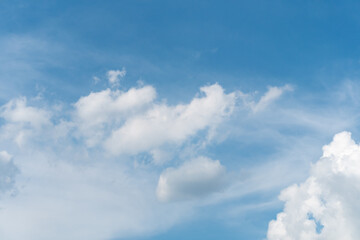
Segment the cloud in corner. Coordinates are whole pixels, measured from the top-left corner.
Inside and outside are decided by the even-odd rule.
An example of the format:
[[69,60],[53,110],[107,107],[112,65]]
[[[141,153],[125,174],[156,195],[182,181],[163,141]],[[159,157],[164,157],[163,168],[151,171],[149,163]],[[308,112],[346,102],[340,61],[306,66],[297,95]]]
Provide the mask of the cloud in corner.
[[360,145],[356,144],[349,132],[342,132],[335,135],[331,143],[323,147],[323,155],[317,163],[312,166],[311,173],[307,180],[303,184],[290,186],[281,192],[280,199],[285,202],[284,210],[278,214],[276,220],[272,220],[269,224],[267,236],[268,240],[286,240],[290,239],[311,240],[352,240],[360,238],[360,231],[358,227],[360,224],[360,208],[358,202],[360,194]]

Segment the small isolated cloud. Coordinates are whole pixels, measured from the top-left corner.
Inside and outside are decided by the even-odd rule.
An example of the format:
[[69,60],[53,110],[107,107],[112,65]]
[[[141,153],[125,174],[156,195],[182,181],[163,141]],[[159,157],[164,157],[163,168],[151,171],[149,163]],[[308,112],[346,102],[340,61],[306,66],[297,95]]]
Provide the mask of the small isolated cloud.
[[125,77],[126,73],[126,69],[124,68],[121,69],[123,70],[109,70],[107,73],[108,80],[111,86],[118,86],[121,78]]
[[262,96],[258,102],[253,101],[249,99],[250,95],[240,92],[240,96],[243,100],[245,104],[249,106],[254,113],[264,110],[265,108],[280,97],[284,92],[293,90],[293,87],[289,85],[285,85],[281,87],[271,87],[273,86],[268,87],[268,91]]
[[12,156],[8,153],[5,151],[0,151],[0,192],[3,193],[13,188],[15,183],[15,178],[19,171],[18,169],[12,160]]
[[93,82],[96,84],[100,82],[101,80],[99,77],[95,76],[93,76]]
[[180,104],[175,106],[168,106],[165,104],[155,104],[147,111],[140,115],[130,118],[118,129],[114,130],[109,138],[105,142],[105,148],[115,155],[120,154],[136,154],[142,152],[150,151],[159,147],[166,143],[180,144],[190,137],[194,135],[200,130],[216,127],[224,118],[232,113],[235,103],[235,93],[225,94],[223,88],[217,84],[203,87],[199,90],[206,96],[200,97],[196,97],[187,105]]
[[177,168],[168,168],[162,173],[159,179],[157,189],[157,196],[159,200],[164,202],[195,199],[201,197],[203,197],[215,192],[223,190],[226,184],[225,175],[226,177],[226,170],[224,166],[223,167],[217,159],[216,161],[205,157],[200,157],[187,162]]
[[294,185],[287,188],[280,193],[280,199],[286,203],[283,212],[279,213],[276,219],[270,222],[267,236],[268,240],[287,240],[291,239],[308,240],[353,240],[360,239],[360,208],[359,204],[360,188],[360,145],[356,144],[352,138],[350,132],[342,132],[335,135],[331,143],[323,147],[323,155],[319,161],[312,167],[310,176],[305,182],[299,185]]

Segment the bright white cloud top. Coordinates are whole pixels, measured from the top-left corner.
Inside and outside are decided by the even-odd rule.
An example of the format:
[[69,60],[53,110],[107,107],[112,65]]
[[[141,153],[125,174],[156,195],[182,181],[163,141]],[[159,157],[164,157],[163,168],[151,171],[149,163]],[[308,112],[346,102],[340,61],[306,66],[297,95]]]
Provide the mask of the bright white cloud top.
[[201,92],[206,95],[202,97],[195,97],[190,103],[185,105],[181,104],[174,106],[168,106],[164,104],[155,104],[145,111],[143,114],[128,118],[122,127],[111,132],[111,136],[105,141],[105,148],[114,154],[119,154],[124,153],[129,154],[133,154],[158,148],[165,144],[180,144],[190,137],[194,135],[199,131],[208,128],[215,128],[224,118],[232,113],[235,103],[235,93],[226,94],[220,85],[216,84],[210,86],[202,87]]
[[74,116],[80,135],[85,137],[87,146],[94,146],[103,140],[106,129],[122,124],[125,120],[134,114],[142,113],[154,100],[156,96],[156,91],[151,85],[139,88],[132,88],[125,92],[121,92],[120,90],[112,90],[108,89],[98,92],[91,93],[87,96],[82,97],[74,104],[75,108]]
[[345,240],[354,240],[360,238],[360,208],[358,203],[360,195],[360,145],[356,144],[352,138],[350,132],[343,132],[334,136],[333,140],[330,144],[323,147],[323,155],[319,161],[312,166],[311,173],[308,179],[303,184],[290,186],[281,192],[280,199],[285,202],[285,207],[283,211],[277,215],[277,218],[269,223],[268,236],[268,240],[336,240],[340,239]]

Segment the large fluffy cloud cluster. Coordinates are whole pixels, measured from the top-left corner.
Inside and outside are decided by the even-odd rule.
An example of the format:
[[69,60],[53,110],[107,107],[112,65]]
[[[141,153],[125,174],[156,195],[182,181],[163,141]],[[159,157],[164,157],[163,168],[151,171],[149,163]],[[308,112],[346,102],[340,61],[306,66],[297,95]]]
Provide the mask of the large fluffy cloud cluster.
[[194,98],[190,103],[171,106],[164,103],[159,103],[155,102],[156,92],[154,88],[150,86],[145,86],[138,88],[132,88],[125,92],[107,89],[103,91],[91,93],[90,95],[81,98],[74,104],[75,108],[74,117],[78,132],[80,136],[84,137],[86,144],[91,147],[95,146],[100,144],[111,153],[115,155],[126,154],[131,155],[143,152],[153,152],[160,148],[165,144],[173,144],[178,145],[195,135],[198,131],[208,129],[213,129],[232,113],[235,105],[236,96],[235,92],[226,94],[220,85],[216,84],[203,87],[200,90],[203,96]]
[[[166,153],[160,149],[165,145],[173,145],[180,149],[183,143],[197,136],[198,131],[206,132],[215,128],[231,115],[234,109],[236,98],[236,92],[227,94],[218,83],[200,88],[200,93],[187,104],[169,105],[162,101],[156,101],[156,89],[151,86],[134,87],[124,91],[114,88],[91,93],[75,102],[69,111],[64,111],[58,106],[40,105],[38,99],[16,98],[0,107],[1,126],[0,131],[0,144],[10,149],[16,161],[17,167],[9,153],[5,151],[0,152],[0,192],[5,193],[14,188],[13,194],[2,194],[0,216],[0,239],[110,239],[114,237],[125,237],[166,228],[178,221],[191,212],[191,207],[177,203],[175,208],[160,201],[191,200],[209,195],[224,188],[225,168],[220,163],[201,156],[189,161],[185,153],[179,161],[183,162],[177,170],[165,170],[159,179],[159,174],[163,169],[160,165],[148,166],[145,170],[126,163],[140,153],[147,152],[155,158],[163,158]],[[113,80],[123,76],[118,72],[109,72],[109,78]],[[157,196],[155,190],[158,183],[161,194]],[[21,225],[21,232],[16,228]],[[163,179],[168,180],[165,186]]]
[[5,120],[5,124],[1,126],[2,129],[0,138],[6,138],[15,142],[18,146],[22,146],[27,140],[29,138],[41,133],[44,127],[51,125],[51,113],[47,110],[35,107],[29,106],[28,107],[27,100],[25,97],[15,99],[11,100],[7,103],[0,107],[0,117]]
[[232,113],[235,103],[235,93],[225,94],[223,88],[217,84],[204,87],[200,89],[204,96],[202,97],[195,97],[190,103],[185,105],[181,104],[174,106],[168,106],[164,104],[155,104],[144,113],[127,119],[124,125],[112,132],[110,137],[105,141],[105,146],[111,153],[118,154],[124,153],[135,154],[144,151],[148,151],[169,143],[180,144],[190,137],[195,135],[199,131],[208,128],[214,128],[227,116]]
[[[0,107],[0,144],[5,151],[0,152],[0,239],[111,239],[121,237],[125,238],[164,229],[189,216],[199,201],[213,196],[226,190],[229,182],[225,163],[205,157],[206,153],[205,149],[217,135],[216,130],[234,113],[238,98],[242,94],[237,91],[228,93],[218,84],[203,86],[195,97],[187,103],[170,105],[163,101],[158,101],[155,88],[149,85],[134,87],[124,91],[116,88],[126,71],[108,71],[110,88],[81,97],[67,108],[66,104],[51,105],[40,102],[45,99],[20,97],[12,100]],[[259,104],[258,112],[281,95],[285,89],[276,87],[271,89],[255,104]],[[137,160],[145,156],[146,160],[138,164]],[[201,147],[202,153],[196,152]]]
[[280,199],[285,202],[285,207],[283,211],[277,215],[277,219],[270,222],[267,236],[269,240],[336,240],[340,239],[345,240],[355,240],[360,238],[360,209],[359,205],[360,189],[360,145],[356,144],[352,138],[350,132],[343,132],[334,136],[333,140],[330,144],[323,147],[323,155],[319,161],[312,166],[310,177],[303,184],[290,186],[281,192]]

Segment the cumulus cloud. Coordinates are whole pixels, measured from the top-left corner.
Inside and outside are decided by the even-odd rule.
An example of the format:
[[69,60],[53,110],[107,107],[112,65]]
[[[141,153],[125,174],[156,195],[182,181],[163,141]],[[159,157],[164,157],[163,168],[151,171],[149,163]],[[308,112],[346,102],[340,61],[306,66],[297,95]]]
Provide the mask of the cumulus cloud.
[[131,88],[126,92],[122,92],[118,90],[113,91],[109,89],[104,90],[99,92],[91,92],[88,96],[82,97],[74,104],[76,111],[76,115],[82,122],[84,124],[91,126],[101,124],[114,119],[123,119],[127,116],[125,114],[140,107],[153,101],[156,96],[156,92],[154,88],[150,86],[145,86],[141,88]]
[[17,167],[14,163],[12,159],[12,157],[8,152],[4,151],[0,151],[0,192],[3,193],[13,188],[15,183],[15,178],[19,171]]
[[226,171],[224,165],[223,167],[217,159],[216,161],[205,157],[200,157],[187,162],[177,168],[168,168],[162,173],[159,179],[157,189],[157,196],[159,200],[164,202],[195,199],[201,197],[223,190],[226,184],[226,180],[225,175]]
[[355,240],[360,238],[360,208],[358,202],[360,194],[360,145],[356,144],[352,138],[350,132],[342,132],[335,135],[331,143],[323,147],[323,155],[319,161],[312,166],[311,173],[308,179],[303,183],[299,185],[294,185],[287,188],[280,193],[280,199],[286,203],[283,212],[279,213],[276,219],[270,222],[267,237],[270,240],[289,240],[293,239],[304,240],[336,240],[340,239],[345,240]]
[[113,124],[119,124],[131,115],[131,113],[135,113],[136,111],[143,110],[142,108],[153,101],[156,96],[156,92],[154,88],[150,86],[145,86],[140,88],[132,88],[125,92],[118,90],[115,91],[108,89],[98,92],[91,92],[88,96],[82,97],[74,104],[75,110],[75,120],[78,124],[79,129],[82,135],[86,136],[86,142],[88,146],[93,146],[99,142],[102,138],[104,133],[103,130],[106,125],[110,126]]
[[154,149],[166,143],[179,144],[199,131],[208,128],[214,128],[227,116],[231,114],[234,108],[236,98],[235,93],[226,94],[220,85],[214,83],[214,85],[202,87],[200,90],[206,96],[194,98],[188,105],[179,104],[175,106],[168,106],[164,104],[156,104],[143,114],[129,118],[120,128],[113,131],[110,137],[105,143],[105,148],[114,154],[135,154]]
[[113,86],[118,86],[121,78],[125,77],[126,73],[126,72],[125,68],[122,68],[122,70],[109,70],[107,73],[108,80],[112,87]]
[[15,99],[11,100],[7,103],[0,107],[0,117],[5,120],[6,124],[1,127],[1,138],[11,139],[16,142],[18,146],[23,146],[29,137],[35,134],[40,132],[44,127],[51,126],[51,112],[43,109],[31,106],[28,106],[26,97],[22,97]]

